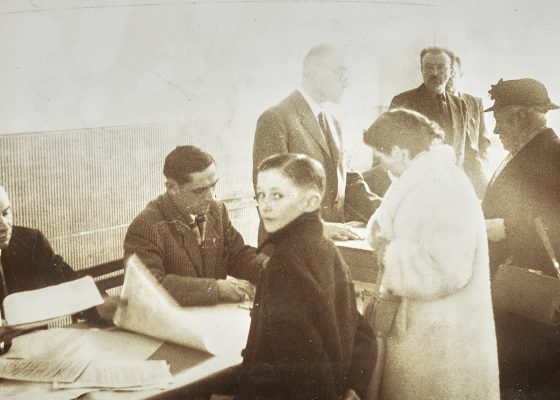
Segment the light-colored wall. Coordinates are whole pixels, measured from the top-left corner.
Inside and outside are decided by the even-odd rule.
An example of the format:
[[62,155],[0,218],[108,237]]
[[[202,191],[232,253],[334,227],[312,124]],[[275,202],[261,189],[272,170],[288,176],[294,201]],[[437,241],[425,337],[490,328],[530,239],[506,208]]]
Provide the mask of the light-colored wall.
[[429,4],[357,2],[193,2],[93,0],[36,0],[32,2],[4,1],[0,6],[0,68],[2,75],[0,134],[150,124],[172,125],[197,120],[228,120],[231,135],[237,139],[235,145],[222,151],[239,154],[231,157],[243,178],[250,178],[250,157],[255,121],[261,112],[284,97],[299,84],[302,58],[311,46],[326,41],[339,45],[347,54],[351,68],[350,85],[341,104],[335,110],[344,125],[352,160],[363,156],[369,165],[369,151],[361,146],[361,133],[396,92],[418,82],[416,56],[422,47],[434,41],[434,6]]

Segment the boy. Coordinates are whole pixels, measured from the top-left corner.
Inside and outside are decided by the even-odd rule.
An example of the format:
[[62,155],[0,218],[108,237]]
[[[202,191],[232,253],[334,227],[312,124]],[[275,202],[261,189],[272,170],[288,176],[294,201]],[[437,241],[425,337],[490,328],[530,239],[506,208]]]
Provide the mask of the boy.
[[319,210],[325,186],[325,173],[320,163],[303,154],[284,153],[272,156],[262,161],[257,170],[256,197],[261,218],[269,236],[262,246],[272,243],[274,251],[258,283],[247,346],[243,353],[244,359],[240,381],[238,398],[280,399],[356,399],[365,395],[376,357],[375,339],[369,327],[357,311],[354,288],[347,267],[334,244],[325,238]]

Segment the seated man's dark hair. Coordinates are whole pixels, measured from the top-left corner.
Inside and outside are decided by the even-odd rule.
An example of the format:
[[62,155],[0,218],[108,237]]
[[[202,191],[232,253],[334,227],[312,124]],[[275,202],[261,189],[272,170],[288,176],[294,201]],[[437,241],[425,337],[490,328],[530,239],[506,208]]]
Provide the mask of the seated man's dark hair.
[[186,145],[184,146],[178,146],[166,156],[163,171],[164,174],[167,179],[173,179],[179,184],[183,184],[191,181],[191,173],[201,172],[207,169],[211,164],[215,163],[213,157],[209,154],[194,146]]
[[444,132],[437,123],[430,120],[418,112],[404,109],[396,109],[381,114],[373,124],[364,132],[363,137],[364,143],[379,150],[380,151],[389,154],[394,146],[409,150],[411,159],[417,154],[427,149],[435,142],[443,141],[444,136]]
[[297,153],[279,153],[268,157],[261,162],[256,170],[260,172],[273,169],[278,169],[298,187],[306,189],[315,189],[323,196],[326,184],[326,178],[323,166],[316,160],[306,155]]

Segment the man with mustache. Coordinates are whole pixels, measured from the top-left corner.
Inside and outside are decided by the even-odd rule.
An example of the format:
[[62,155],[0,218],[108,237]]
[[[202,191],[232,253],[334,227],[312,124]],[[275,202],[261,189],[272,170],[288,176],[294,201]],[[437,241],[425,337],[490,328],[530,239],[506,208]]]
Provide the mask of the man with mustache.
[[[136,254],[150,270],[154,276],[178,303],[183,306],[215,304],[219,302],[236,302],[253,295],[253,287],[248,281],[256,282],[267,256],[256,254],[256,249],[245,244],[240,234],[232,225],[224,204],[214,199],[214,192],[218,180],[215,162],[211,155],[194,146],[179,146],[166,156],[163,172],[166,178],[166,192],[148,204],[129,226],[124,242],[125,257]],[[225,280],[228,274],[241,279],[235,280]]]
[[438,47],[430,47],[422,50],[420,55],[423,84],[417,88],[402,93],[394,97],[390,105],[390,109],[403,108],[419,112],[428,118],[438,123],[443,129],[445,133],[445,142],[454,148],[456,157],[456,163],[464,168],[479,198],[483,196],[486,184],[486,180],[482,171],[482,165],[478,151],[471,141],[467,133],[468,123],[468,115],[467,106],[464,100],[446,91],[446,85],[451,76],[455,56],[450,50]]

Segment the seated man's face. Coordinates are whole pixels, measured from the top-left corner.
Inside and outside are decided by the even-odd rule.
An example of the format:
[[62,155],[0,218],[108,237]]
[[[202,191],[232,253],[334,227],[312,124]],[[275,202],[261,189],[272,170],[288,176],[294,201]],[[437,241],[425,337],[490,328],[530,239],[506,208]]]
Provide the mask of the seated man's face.
[[170,193],[175,203],[182,213],[187,214],[192,214],[201,215],[206,214],[209,210],[210,206],[214,200],[214,194],[217,181],[216,166],[212,163],[206,170],[190,174],[192,180],[179,186],[176,182],[170,190]]
[[10,201],[6,192],[1,186],[0,189],[0,249],[4,249],[8,246],[11,236],[12,232],[13,220],[13,216]]

